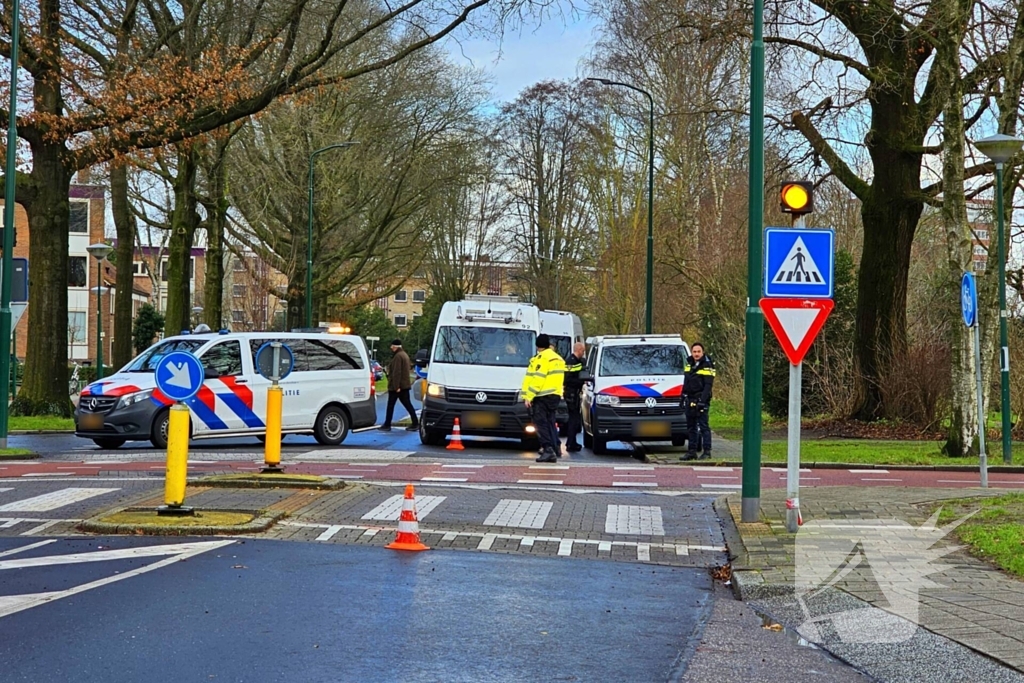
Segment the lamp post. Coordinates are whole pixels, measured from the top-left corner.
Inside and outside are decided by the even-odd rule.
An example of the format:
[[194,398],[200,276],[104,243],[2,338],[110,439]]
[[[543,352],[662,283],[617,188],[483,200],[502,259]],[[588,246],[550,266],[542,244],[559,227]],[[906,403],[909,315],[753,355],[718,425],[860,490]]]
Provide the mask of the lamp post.
[[349,147],[360,143],[353,141],[331,144],[314,151],[309,155],[308,174],[308,210],[306,280],[305,303],[305,319],[307,328],[312,328],[312,293],[313,233],[314,189],[314,163],[315,157],[322,153],[333,149]]
[[628,88],[644,95],[649,101],[649,129],[648,144],[649,164],[648,209],[647,260],[646,285],[646,305],[645,332],[651,335],[653,324],[653,195],[654,173],[654,104],[652,95],[647,91],[632,84],[601,78],[590,77],[585,80],[599,82],[608,86],[618,86]]
[[994,162],[996,171],[996,185],[995,190],[998,239],[997,273],[998,274],[1000,355],[1002,445],[1004,463],[1008,464],[1012,463],[1011,429],[1009,374],[1009,364],[1005,272],[1006,255],[1005,250],[1003,193],[1003,170],[1005,162],[1020,150],[1024,141],[1002,134],[997,134],[974,142],[975,147]]
[[86,248],[87,252],[97,260],[97,283],[95,288],[97,296],[97,379],[102,379],[104,375],[103,369],[102,324],[102,294],[107,288],[102,287],[102,262],[113,250],[112,246],[102,243],[95,243]]

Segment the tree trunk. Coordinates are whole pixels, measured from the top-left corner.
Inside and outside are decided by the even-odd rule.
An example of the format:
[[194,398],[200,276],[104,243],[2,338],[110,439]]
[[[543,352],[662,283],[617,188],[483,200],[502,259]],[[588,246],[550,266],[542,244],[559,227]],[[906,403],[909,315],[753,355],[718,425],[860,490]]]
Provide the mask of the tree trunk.
[[286,330],[305,327],[305,274],[303,270],[289,277],[287,296]]
[[193,239],[198,223],[195,188],[197,166],[195,152],[190,148],[179,150],[178,158],[177,175],[173,183],[174,203],[171,219],[171,233],[168,249],[167,278],[167,303],[165,331],[167,335],[173,335],[191,329],[191,307],[190,264]]
[[116,260],[117,264],[116,293],[114,316],[114,339],[111,362],[114,367],[123,367],[133,356],[132,340],[134,275],[132,269],[134,258],[134,250],[136,226],[128,202],[128,189],[127,166],[123,164],[113,164],[110,171],[111,208],[117,236]]
[[226,165],[222,156],[213,168],[209,182],[209,192],[212,202],[206,206],[210,214],[207,219],[207,250],[205,263],[204,308],[203,315],[205,323],[213,330],[221,329],[223,320],[222,305],[223,300],[224,272],[223,238],[227,219],[228,201],[226,195],[227,178]]
[[[30,175],[36,190],[31,202],[25,207],[28,214],[30,235],[30,252],[33,263],[41,264],[30,271],[28,318],[29,343],[21,389],[10,409],[12,415],[48,414],[70,416],[72,408],[68,387],[68,273],[69,207],[68,200],[71,177],[61,160],[62,146],[40,143],[33,148],[33,169]],[[89,267],[88,274],[91,281],[93,269]]]

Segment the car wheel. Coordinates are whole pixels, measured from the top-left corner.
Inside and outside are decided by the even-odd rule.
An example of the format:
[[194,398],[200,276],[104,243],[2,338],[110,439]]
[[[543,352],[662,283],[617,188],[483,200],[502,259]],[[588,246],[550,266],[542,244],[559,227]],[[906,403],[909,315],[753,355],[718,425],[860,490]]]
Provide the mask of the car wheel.
[[156,416],[153,421],[150,440],[153,446],[159,449],[166,449],[168,440],[169,418],[170,413],[169,409],[162,409]]
[[583,446],[586,448],[593,448],[593,437],[587,432],[585,428],[583,430]]
[[609,440],[595,436],[592,438],[592,445],[591,450],[596,455],[606,455],[608,451],[607,445]]
[[419,433],[420,439],[422,444],[430,446],[441,446],[445,445],[446,435],[442,430],[434,429],[426,427],[421,416],[420,420]]
[[540,442],[539,438],[535,437],[521,437],[521,445],[523,449],[530,451],[539,451],[540,447]]
[[262,435],[257,435],[255,438],[259,441],[264,444],[266,443],[266,435],[264,434]]
[[314,427],[314,435],[317,441],[322,445],[336,446],[343,442],[349,433],[349,425],[347,416],[343,409],[335,405],[323,408],[317,417]]
[[100,449],[117,449],[126,443],[126,439],[114,438],[96,438],[92,440]]
[[671,442],[673,447],[681,447],[686,445],[687,441],[687,436],[677,436],[673,437]]

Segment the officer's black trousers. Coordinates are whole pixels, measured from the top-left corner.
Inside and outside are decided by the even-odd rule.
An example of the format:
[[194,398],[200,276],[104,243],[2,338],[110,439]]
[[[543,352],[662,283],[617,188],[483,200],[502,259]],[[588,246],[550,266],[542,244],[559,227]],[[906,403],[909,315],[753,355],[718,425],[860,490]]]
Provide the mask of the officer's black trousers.
[[542,449],[550,449],[556,453],[560,453],[561,445],[556,424],[556,416],[559,400],[558,396],[542,396],[534,399],[531,403],[533,420]]
[[712,453],[712,441],[708,418],[708,410],[705,406],[704,410],[697,409],[695,402],[685,398],[687,421],[689,431],[688,442],[688,453],[698,453],[703,449],[703,453]]

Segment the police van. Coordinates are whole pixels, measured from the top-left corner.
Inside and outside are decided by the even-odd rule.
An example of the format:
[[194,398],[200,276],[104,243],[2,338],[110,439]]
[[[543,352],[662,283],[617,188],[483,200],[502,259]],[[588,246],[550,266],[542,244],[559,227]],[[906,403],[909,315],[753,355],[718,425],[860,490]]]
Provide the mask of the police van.
[[431,353],[424,350],[417,354],[417,364],[426,364],[426,387],[420,419],[420,437],[423,444],[442,446],[458,417],[462,434],[518,438],[531,445],[535,439],[536,431],[519,393],[530,359],[536,352],[536,337],[540,330],[540,312],[536,306],[520,302],[514,297],[473,295],[462,301],[446,302],[440,312]]
[[605,454],[610,441],[670,441],[677,446],[684,445],[688,434],[686,418],[681,402],[686,358],[691,354],[689,348],[679,335],[654,334],[602,336],[588,339],[589,350],[585,369],[581,376],[584,382],[581,400],[584,445],[596,454]]
[[[549,336],[552,348],[566,361],[572,353],[575,343],[584,341],[583,327],[579,316],[571,312],[554,310],[540,310],[541,331]],[[562,399],[556,412],[556,418],[560,435],[565,436],[567,432],[568,412],[566,401]]]
[[270,381],[255,371],[254,358],[258,349],[267,342],[278,341],[289,346],[295,359],[292,373],[279,382],[283,391],[282,433],[314,435],[319,444],[339,445],[351,430],[376,424],[376,408],[371,368],[363,340],[359,336],[324,333],[283,333],[269,332],[231,333],[219,332],[168,337],[149,348],[113,375],[88,385],[82,392],[75,412],[76,436],[93,440],[100,448],[116,448],[131,440],[150,440],[155,447],[166,448],[170,400],[156,388],[154,370],[162,357],[173,351],[185,351],[197,356],[205,369],[205,380],[197,395],[186,403],[190,409],[192,437],[196,439],[230,436],[265,436],[266,396]]

